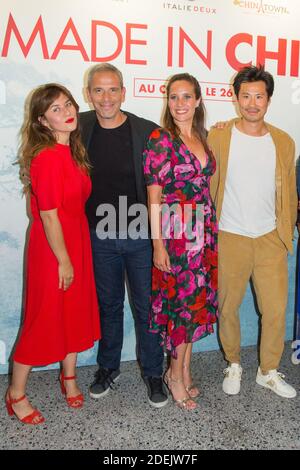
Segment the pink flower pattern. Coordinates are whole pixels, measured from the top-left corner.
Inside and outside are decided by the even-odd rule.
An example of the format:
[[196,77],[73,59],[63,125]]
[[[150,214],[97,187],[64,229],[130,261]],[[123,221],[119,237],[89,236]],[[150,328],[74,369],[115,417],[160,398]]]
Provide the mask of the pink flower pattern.
[[[156,129],[150,136],[144,155],[144,172],[147,185],[162,185],[166,204],[173,208],[174,204],[178,204],[175,215],[168,217],[163,213],[162,224],[163,233],[170,235],[163,240],[170,257],[171,265],[171,273],[161,273],[157,268],[153,268],[152,278],[153,282],[150,315],[150,331],[160,333],[162,338],[162,345],[176,358],[176,347],[183,343],[194,342],[214,332],[213,325],[217,320],[218,313],[217,292],[217,225],[215,209],[210,196],[209,185],[211,177],[215,171],[215,158],[211,155],[207,156],[207,164],[203,169],[199,160],[191,153],[183,142],[163,129]],[[182,220],[182,224],[179,238],[175,228]],[[197,217],[199,204],[201,208],[202,220]],[[189,213],[183,210],[185,204],[189,204]],[[196,237],[191,240],[191,233]]]

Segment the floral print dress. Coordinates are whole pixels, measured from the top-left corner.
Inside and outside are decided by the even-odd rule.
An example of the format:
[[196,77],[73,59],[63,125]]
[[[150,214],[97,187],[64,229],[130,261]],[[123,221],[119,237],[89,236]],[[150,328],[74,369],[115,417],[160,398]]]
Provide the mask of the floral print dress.
[[217,294],[217,225],[215,208],[211,199],[209,187],[210,179],[215,171],[216,164],[213,156],[207,156],[206,166],[202,168],[199,160],[193,155],[182,141],[163,129],[156,129],[151,133],[144,155],[144,172],[147,185],[159,185],[163,187],[162,222],[162,233],[163,241],[170,258],[171,272],[166,274],[153,266],[152,279],[152,292],[150,316],[150,331],[160,333],[166,350],[176,358],[176,347],[183,343],[194,342],[214,332],[213,325],[216,321],[218,313]]

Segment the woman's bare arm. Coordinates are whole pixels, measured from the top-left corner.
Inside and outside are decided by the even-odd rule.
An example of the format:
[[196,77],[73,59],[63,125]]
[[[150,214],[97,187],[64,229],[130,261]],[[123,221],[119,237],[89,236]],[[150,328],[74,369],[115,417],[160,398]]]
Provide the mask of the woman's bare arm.
[[171,266],[169,256],[164,246],[162,237],[161,226],[161,209],[162,187],[158,185],[151,185],[147,186],[148,200],[148,207],[150,222],[154,253],[153,254],[153,260],[154,266],[162,271],[167,272],[171,272]]
[[47,239],[50,246],[52,250],[58,261],[58,267],[59,289],[63,288],[65,290],[69,287],[73,280],[74,276],[74,272],[72,264],[67,251],[60,221],[57,213],[57,209],[51,209],[53,210],[41,211],[40,210],[40,214]]

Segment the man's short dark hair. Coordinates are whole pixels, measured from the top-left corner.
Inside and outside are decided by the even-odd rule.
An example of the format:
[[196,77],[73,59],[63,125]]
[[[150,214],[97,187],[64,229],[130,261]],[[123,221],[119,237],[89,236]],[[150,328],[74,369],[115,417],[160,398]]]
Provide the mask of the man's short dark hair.
[[237,74],[234,79],[233,84],[234,91],[237,98],[240,90],[241,84],[244,83],[263,81],[266,85],[266,90],[269,99],[273,95],[274,87],[274,80],[272,75],[268,72],[264,70],[264,66],[260,65],[258,66],[247,66],[241,69]]

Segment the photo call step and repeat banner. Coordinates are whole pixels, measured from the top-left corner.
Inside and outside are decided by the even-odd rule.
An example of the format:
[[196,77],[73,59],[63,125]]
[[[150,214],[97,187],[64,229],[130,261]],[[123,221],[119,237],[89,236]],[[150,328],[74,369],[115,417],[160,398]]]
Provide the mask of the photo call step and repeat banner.
[[[296,142],[298,156],[300,140],[300,36],[299,32],[300,4],[298,0],[113,0],[54,0],[50,2],[42,0],[0,0],[0,252],[0,373],[7,373],[9,356],[19,330],[22,306],[24,243],[28,222],[22,188],[18,175],[18,166],[13,164],[16,159],[19,142],[19,133],[24,117],[24,103],[33,87],[49,82],[58,82],[70,89],[83,112],[90,109],[84,93],[88,68],[96,63],[111,62],[123,72],[126,91],[124,109],[159,123],[162,115],[167,77],[175,73],[188,72],[196,76],[200,83],[207,112],[207,128],[217,121],[233,118],[237,113],[230,83],[237,70],[247,64],[263,64],[275,77],[275,90],[266,120],[288,132]],[[249,287],[241,308],[243,345],[257,344],[258,321],[251,292]],[[125,309],[125,334],[122,360],[135,359],[135,340],[134,323],[127,299]],[[294,327],[295,277],[296,255],[289,257],[290,281],[286,337],[292,340]],[[217,349],[218,345],[215,334],[194,345],[194,351]],[[79,355],[79,364],[84,365],[96,363],[96,351],[96,347]]]

